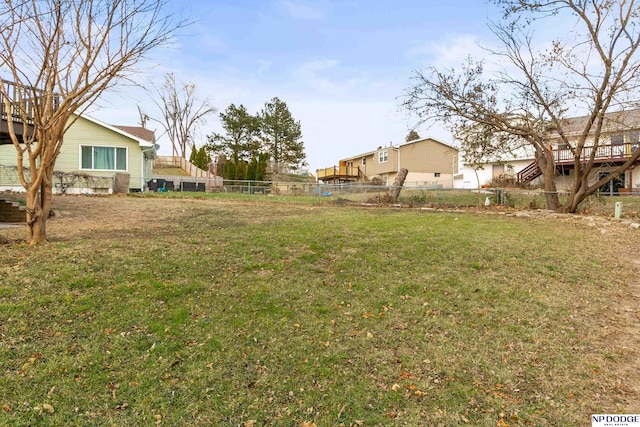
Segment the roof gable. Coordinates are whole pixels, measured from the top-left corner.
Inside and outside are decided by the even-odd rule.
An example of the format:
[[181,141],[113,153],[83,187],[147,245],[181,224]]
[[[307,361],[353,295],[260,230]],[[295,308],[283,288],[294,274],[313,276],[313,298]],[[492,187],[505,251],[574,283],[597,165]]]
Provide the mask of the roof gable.
[[[138,127],[129,127],[121,126],[123,127],[113,126],[105,123],[99,120],[85,114],[80,115],[75,117],[80,117],[86,120],[104,128],[119,134],[135,141],[143,148],[154,148],[153,137],[153,131],[148,130],[144,128]],[[129,130],[134,130],[138,135],[135,134],[121,128],[129,128]],[[149,136],[149,132],[153,138],[149,139],[145,139]],[[147,131],[144,134],[141,130]],[[139,135],[143,135],[146,137],[139,136]],[[136,132],[135,129],[139,129]]]
[[380,146],[375,150],[341,159],[344,161],[358,159],[374,155],[377,151],[388,149],[396,149],[405,147],[409,145],[421,143],[427,141],[432,141],[452,150],[458,151],[458,148],[451,145],[443,142],[431,137],[424,138],[418,139],[394,146]]

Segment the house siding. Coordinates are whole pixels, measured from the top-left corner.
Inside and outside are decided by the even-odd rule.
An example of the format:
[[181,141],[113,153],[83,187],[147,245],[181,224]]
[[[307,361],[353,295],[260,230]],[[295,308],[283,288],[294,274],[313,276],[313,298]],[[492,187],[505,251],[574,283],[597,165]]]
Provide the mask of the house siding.
[[140,188],[140,179],[143,175],[141,160],[141,152],[138,141],[133,140],[81,117],[80,116],[65,134],[63,146],[56,162],[56,170],[71,172],[76,172],[97,176],[113,176],[115,171],[97,171],[82,169],[80,163],[81,159],[80,152],[80,146],[92,146],[123,147],[127,148],[127,169],[123,171],[117,171],[130,174],[130,188]]
[[[458,150],[431,138],[420,139],[395,147],[381,147],[372,152],[348,158],[341,161],[354,166],[359,166],[363,172],[369,179],[376,178],[381,178],[385,183],[392,184],[400,168],[405,168],[409,171],[405,182],[418,185],[437,185],[445,187],[453,187],[453,176],[458,173]],[[379,163],[380,153],[387,151],[387,162]],[[366,158],[366,165],[362,165],[362,158]]]
[[[65,133],[63,144],[55,164],[55,171],[79,174],[106,178],[101,180],[93,180],[90,188],[70,188],[68,192],[107,192],[112,188],[115,172],[129,174],[129,189],[144,189],[144,184],[152,177],[152,161],[146,158],[138,141],[83,117],[78,117]],[[127,161],[126,170],[113,171],[109,170],[90,170],[81,168],[81,146],[123,147],[127,149]],[[10,166],[16,164],[16,151],[13,145],[0,145],[0,166]],[[6,174],[0,185],[0,189],[22,190],[22,187],[17,179],[10,174]],[[54,183],[54,192],[59,190],[57,183]]]
[[[471,189],[475,189],[491,182],[494,177],[494,165],[501,165],[505,168],[502,173],[506,176],[515,178],[519,172],[529,165],[534,159],[522,159],[520,160],[513,160],[484,164],[482,169],[477,170],[477,179],[476,177],[476,173],[471,166],[467,165],[463,168],[463,184],[462,188]],[[530,184],[535,185],[542,183],[540,178],[537,178]]]

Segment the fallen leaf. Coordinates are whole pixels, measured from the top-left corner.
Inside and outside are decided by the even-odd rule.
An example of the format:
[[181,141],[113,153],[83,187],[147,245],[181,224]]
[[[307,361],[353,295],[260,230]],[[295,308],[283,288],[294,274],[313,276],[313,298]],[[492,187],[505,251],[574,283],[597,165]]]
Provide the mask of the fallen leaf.
[[244,427],[254,427],[256,422],[256,420],[249,420],[244,423]]
[[406,371],[405,371],[401,371],[400,376],[401,378],[408,379],[412,379],[416,377],[410,372]]
[[401,387],[400,385],[396,383],[397,384],[395,384],[390,388],[394,391],[398,391]]
[[6,412],[12,412],[12,410],[9,406],[5,404],[5,405],[2,406],[2,409]]
[[300,427],[317,427],[316,423],[310,422],[305,421],[301,423]]
[[54,407],[49,404],[45,403],[42,406],[43,410],[49,413],[54,413],[55,411]]

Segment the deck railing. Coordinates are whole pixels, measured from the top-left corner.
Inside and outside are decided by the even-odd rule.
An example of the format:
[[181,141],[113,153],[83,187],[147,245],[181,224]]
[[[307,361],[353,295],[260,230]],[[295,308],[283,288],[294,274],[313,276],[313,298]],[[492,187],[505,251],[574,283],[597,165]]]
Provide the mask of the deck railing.
[[339,166],[335,166],[327,168],[317,170],[317,179],[328,179],[336,177],[351,178],[358,178],[359,174],[359,166],[350,166],[343,165]]
[[[2,84],[3,88],[0,91],[0,120],[8,120],[29,125],[33,125],[34,121],[34,106],[38,103],[43,103],[47,101],[46,97],[51,97],[51,101],[54,109],[58,108],[60,99],[58,94],[47,94],[41,90],[28,87],[4,80],[3,79]],[[8,99],[10,105],[7,107],[5,99]]]
[[[622,160],[631,156],[640,145],[639,143],[624,143],[620,144],[611,144],[599,145],[596,149],[594,160],[598,161],[605,160]],[[556,163],[569,163],[574,161],[574,153],[569,149],[555,149],[554,154]],[[587,146],[582,149],[580,156],[580,160],[584,162],[588,161],[595,148],[593,147]]]

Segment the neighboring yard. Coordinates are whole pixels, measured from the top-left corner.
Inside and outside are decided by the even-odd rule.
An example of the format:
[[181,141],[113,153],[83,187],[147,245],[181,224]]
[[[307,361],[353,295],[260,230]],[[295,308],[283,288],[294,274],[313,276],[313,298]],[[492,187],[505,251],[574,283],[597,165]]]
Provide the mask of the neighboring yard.
[[[34,248],[15,241],[0,248],[0,425],[199,425],[250,426],[273,425],[361,426],[392,425],[549,426],[590,425],[590,413],[637,413],[640,403],[637,375],[640,368],[639,303],[640,231],[617,224],[599,227],[553,220],[399,209],[274,202],[265,197],[236,199],[214,195],[199,199],[160,197],[54,197],[53,206],[58,216],[47,224],[51,243]],[[0,229],[1,238],[21,239],[24,229]]]

